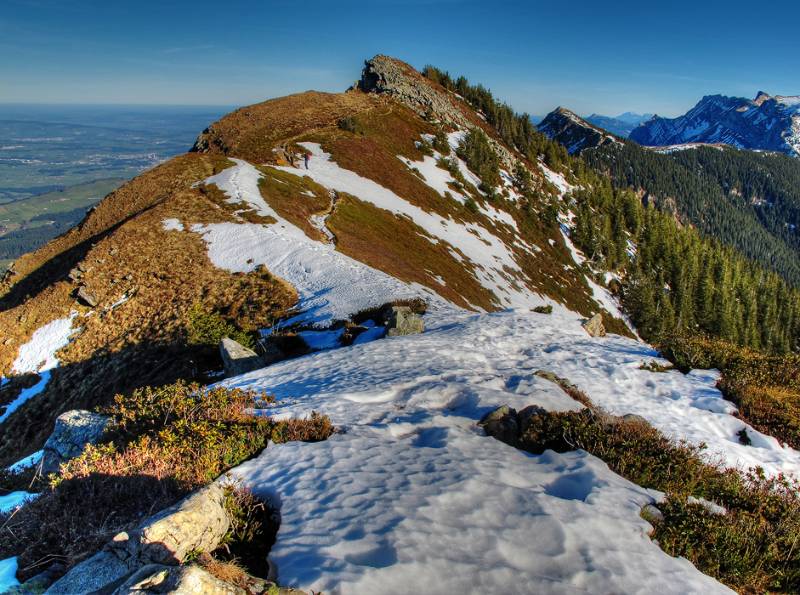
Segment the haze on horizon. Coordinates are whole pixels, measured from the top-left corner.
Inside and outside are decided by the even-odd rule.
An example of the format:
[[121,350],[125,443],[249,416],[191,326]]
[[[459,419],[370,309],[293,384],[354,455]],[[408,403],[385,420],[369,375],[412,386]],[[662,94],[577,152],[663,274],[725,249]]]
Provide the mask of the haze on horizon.
[[127,3],[55,0],[6,0],[0,19],[0,81],[0,103],[163,104],[242,105],[309,89],[339,92],[356,80],[363,60],[379,52],[395,56],[419,68],[428,63],[483,84],[516,109],[540,116],[561,105],[580,113],[654,112],[668,117],[683,113],[707,93],[754,97],[758,90],[785,95],[800,94],[800,73],[795,64],[799,42],[783,24],[800,19],[799,3],[780,0],[761,10],[743,2],[674,2],[660,5],[626,0],[598,9],[598,4],[579,0],[566,7],[546,2],[429,0],[262,2],[239,0],[225,4],[206,0]]

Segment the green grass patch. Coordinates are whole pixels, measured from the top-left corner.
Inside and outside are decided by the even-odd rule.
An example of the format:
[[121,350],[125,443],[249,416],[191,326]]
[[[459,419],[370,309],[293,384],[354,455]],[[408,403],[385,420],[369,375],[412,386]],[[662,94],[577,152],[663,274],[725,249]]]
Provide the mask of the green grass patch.
[[201,345],[216,348],[223,337],[228,337],[251,349],[255,349],[255,339],[252,333],[243,330],[224,318],[218,313],[205,310],[201,304],[196,303],[188,313],[187,336],[187,342],[191,345]]

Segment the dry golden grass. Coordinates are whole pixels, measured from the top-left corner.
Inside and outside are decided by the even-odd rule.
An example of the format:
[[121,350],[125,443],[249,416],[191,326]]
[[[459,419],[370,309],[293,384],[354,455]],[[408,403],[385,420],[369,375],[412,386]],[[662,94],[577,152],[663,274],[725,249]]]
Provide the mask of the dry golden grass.
[[212,125],[200,138],[197,146],[199,150],[236,156],[257,164],[270,162],[275,159],[274,148],[297,137],[318,129],[334,127],[339,119],[382,104],[384,99],[358,92],[334,94],[309,91],[241,108],[227,115]]
[[[341,194],[335,210],[328,222],[328,226],[337,238],[337,249],[343,253],[407,282],[416,282],[432,288],[445,298],[463,307],[467,307],[471,304],[490,310],[495,308],[493,295],[481,285],[464,265],[454,258],[444,242],[432,244],[425,231],[411,221],[346,194]],[[438,281],[437,276],[445,280],[445,285]]]
[[309,238],[319,241],[328,241],[323,233],[309,222],[311,216],[328,212],[331,207],[332,202],[327,190],[308,177],[299,178],[295,176],[263,165],[260,169],[264,175],[259,184],[262,197],[279,215],[304,231]]
[[[82,281],[99,301],[94,315],[78,319],[82,331],[58,354],[62,365],[53,372],[46,390],[7,419],[0,434],[0,461],[9,462],[40,447],[51,431],[56,416],[67,409],[95,407],[106,402],[115,392],[123,393],[147,384],[166,384],[180,378],[198,378],[208,364],[208,351],[185,343],[185,327],[189,310],[198,302],[208,311],[216,311],[245,331],[268,326],[296,303],[296,292],[288,284],[264,271],[234,275],[211,265],[203,239],[195,233],[163,230],[162,220],[175,217],[188,225],[197,222],[207,223],[230,220],[231,213],[219,205],[219,197],[191,188],[191,176],[180,188],[137,214],[123,217],[123,222],[84,248],[80,261],[86,269]],[[0,347],[0,365],[7,368],[16,355],[18,345],[28,339],[33,330],[54,319],[68,315],[72,308],[84,314],[88,309],[78,304],[71,295],[76,286],[60,279],[23,303],[0,313],[0,323],[11,325],[22,316],[26,325],[19,325],[12,343]],[[212,162],[219,160],[195,155],[187,161],[179,157],[178,163],[208,162],[209,167],[191,168],[195,177],[213,173]],[[141,177],[126,185],[133,202],[142,203],[133,191]],[[154,182],[147,174],[141,191],[147,193]],[[129,300],[112,310],[107,307],[128,294]],[[107,210],[105,200],[97,210]],[[175,168],[165,168],[170,176]]]

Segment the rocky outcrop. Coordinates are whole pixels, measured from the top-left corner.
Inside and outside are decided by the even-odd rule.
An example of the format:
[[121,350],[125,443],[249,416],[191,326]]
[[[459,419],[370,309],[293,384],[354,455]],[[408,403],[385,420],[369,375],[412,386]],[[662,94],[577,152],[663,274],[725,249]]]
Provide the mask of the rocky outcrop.
[[462,128],[471,125],[463,113],[454,105],[452,100],[448,95],[437,90],[423,77],[407,64],[387,56],[378,55],[366,62],[358,86],[362,91],[388,95],[413,109],[422,116],[432,113],[443,122]]
[[217,578],[199,566],[171,566],[152,564],[143,567],[130,576],[123,584],[113,591],[113,595],[128,595],[152,593],[169,593],[173,595],[198,595],[203,594],[226,595],[247,595],[249,591],[221,580]]
[[606,335],[606,330],[603,324],[602,314],[597,313],[582,324],[583,327],[591,337],[602,337]]
[[384,314],[384,321],[387,328],[387,337],[417,334],[424,332],[424,322],[422,316],[412,311],[411,307],[405,306],[393,306],[386,307]]
[[246,373],[264,367],[265,363],[263,358],[250,349],[244,346],[232,339],[225,337],[221,340],[219,347],[223,363],[226,376],[234,376]]
[[[367,92],[387,95],[409,107],[425,118],[432,116],[444,123],[462,129],[477,128],[476,124],[470,120],[456,102],[462,101],[454,95],[435,87],[433,83],[424,77],[410,66],[396,59],[383,55],[378,55],[365,62],[361,78],[357,85],[360,90]],[[506,168],[512,168],[518,160],[508,149],[490,136],[488,140]]]
[[97,554],[77,565],[48,589],[47,594],[68,594],[94,592],[101,589],[108,590],[145,566],[153,564],[175,566],[184,562],[190,553],[209,552],[215,550],[229,529],[230,523],[225,507],[225,493],[223,487],[215,483],[196,492],[175,505],[146,520],[138,529],[129,533],[120,533]]
[[109,422],[109,417],[84,410],[73,410],[63,413],[57,418],[53,432],[44,445],[42,461],[42,471],[44,475],[57,472],[60,465],[80,455],[87,444],[94,444],[100,440]]
[[76,298],[85,305],[89,307],[96,307],[98,302],[96,296],[89,291],[86,286],[82,286],[78,288],[76,294]]

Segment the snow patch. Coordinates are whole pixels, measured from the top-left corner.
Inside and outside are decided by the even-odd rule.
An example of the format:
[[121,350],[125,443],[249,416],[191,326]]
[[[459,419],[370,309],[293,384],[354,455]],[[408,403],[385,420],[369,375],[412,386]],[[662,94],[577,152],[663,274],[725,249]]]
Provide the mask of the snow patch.
[[638,413],[671,437],[709,444],[708,455],[734,465],[761,464],[768,473],[800,472],[800,453],[774,444],[756,448],[740,446],[730,428],[742,426],[715,387],[716,375],[707,372],[654,374],[638,368],[641,363],[658,357],[647,345],[622,337],[590,338],[569,313],[556,308],[550,317],[511,311],[480,315],[450,311],[431,312],[425,333],[317,353],[223,381],[228,386],[267,391],[277,399],[268,412],[284,418],[306,417],[313,409],[326,414],[345,432],[317,444],[292,443],[272,447],[231,472],[259,495],[281,504],[282,524],[271,555],[280,581],[307,590],[348,593],[441,592],[471,592],[478,584],[483,592],[639,592],[643,585],[661,584],[666,592],[731,592],[683,559],[668,556],[648,537],[651,526],[639,516],[640,507],[660,497],[613,474],[602,461],[582,451],[531,456],[485,436],[475,425],[482,415],[503,403],[519,409],[534,403],[552,411],[580,408],[557,385],[533,374],[538,369],[549,370],[574,382],[597,404],[615,414]]
[[169,231],[184,231],[184,227],[181,221],[175,218],[167,218],[162,221],[162,226],[164,230]]

